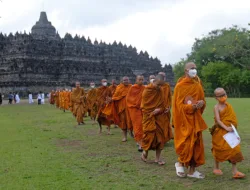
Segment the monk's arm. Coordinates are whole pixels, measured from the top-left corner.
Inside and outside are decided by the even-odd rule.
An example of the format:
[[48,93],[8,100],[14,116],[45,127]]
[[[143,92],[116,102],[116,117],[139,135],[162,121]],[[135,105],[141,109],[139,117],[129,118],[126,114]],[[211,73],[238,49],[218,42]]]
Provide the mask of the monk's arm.
[[227,131],[233,131],[231,129],[233,128],[229,127],[228,127],[221,121],[218,107],[217,108],[217,104],[214,108],[214,111],[215,119],[219,126],[223,128]]

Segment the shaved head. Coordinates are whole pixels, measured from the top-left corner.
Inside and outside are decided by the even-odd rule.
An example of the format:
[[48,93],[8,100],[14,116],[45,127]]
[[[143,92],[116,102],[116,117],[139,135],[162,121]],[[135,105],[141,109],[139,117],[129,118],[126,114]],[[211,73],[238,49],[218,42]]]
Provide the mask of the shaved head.
[[141,85],[143,85],[144,79],[145,78],[141,75],[137,75],[136,80],[136,84]]
[[81,82],[77,81],[75,83],[76,88],[80,88],[80,83]]
[[157,86],[161,86],[165,83],[164,78],[164,76],[159,74],[157,75],[156,76],[154,82],[155,85]]
[[155,79],[155,75],[150,75],[149,78],[149,80],[154,79]]
[[189,62],[185,64],[185,71],[191,69],[195,68],[196,70],[196,64],[192,62]]
[[116,84],[116,80],[114,79],[112,79],[112,85]]
[[107,82],[107,79],[102,79],[101,81],[102,83]]
[[129,85],[129,77],[125,76],[122,78],[122,82],[125,86]]
[[220,88],[216,88],[214,91],[214,95],[217,97],[225,96],[226,94],[226,92],[223,88],[219,87]]
[[164,77],[164,81],[166,81],[166,73],[164,72],[159,72],[158,74],[163,76]]

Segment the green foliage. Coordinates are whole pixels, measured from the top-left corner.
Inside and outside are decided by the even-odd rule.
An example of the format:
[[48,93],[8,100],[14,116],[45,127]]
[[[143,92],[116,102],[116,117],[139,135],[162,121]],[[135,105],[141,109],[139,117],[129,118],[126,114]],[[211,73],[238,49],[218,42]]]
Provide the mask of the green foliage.
[[235,97],[250,96],[250,33],[247,29],[235,26],[231,27],[232,28],[211,31],[208,35],[200,39],[195,39],[195,43],[193,45],[191,53],[187,55],[186,59],[181,61],[174,66],[174,69],[176,80],[180,77],[180,70],[183,74],[183,63],[189,61],[193,61],[197,64],[198,73],[203,82],[205,89],[207,95],[212,95],[213,90],[217,87],[221,87],[225,88],[230,95]]
[[176,83],[178,79],[184,75],[184,69],[185,61],[183,60],[174,65],[173,71],[175,76],[175,81]]

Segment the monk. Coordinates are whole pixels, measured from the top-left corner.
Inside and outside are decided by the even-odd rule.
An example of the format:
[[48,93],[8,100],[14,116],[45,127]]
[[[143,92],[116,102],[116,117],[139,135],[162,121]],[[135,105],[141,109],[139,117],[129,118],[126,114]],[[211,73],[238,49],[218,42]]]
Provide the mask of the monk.
[[55,91],[53,89],[50,94],[50,104],[53,105],[55,104]]
[[76,87],[72,93],[71,98],[71,103],[73,106],[73,115],[76,117],[78,125],[84,124],[83,120],[85,107],[86,105],[84,103],[84,97],[85,93],[83,88],[80,87],[80,82],[76,82]]
[[153,83],[155,79],[155,75],[150,75],[149,78],[149,85],[151,83],[152,84]]
[[64,104],[64,108],[65,110],[69,110],[70,104],[70,94],[69,96],[70,93],[68,89],[66,89],[65,92],[64,97],[65,103]]
[[97,113],[97,108],[95,104],[97,96],[97,89],[95,88],[95,84],[96,83],[92,82],[90,84],[90,90],[88,91],[86,99],[87,103],[87,107],[88,115],[90,116],[91,120],[95,121]]
[[102,79],[101,84],[103,85],[97,89],[97,95],[96,104],[98,109],[97,118],[98,123],[100,128],[99,133],[102,133],[102,125],[106,125],[108,130],[107,134],[110,135],[111,135],[110,128],[111,124],[113,124],[113,122],[109,119],[108,115],[106,115],[104,111],[106,107],[111,101],[112,97],[112,93],[110,88],[108,87],[107,86],[107,79]]
[[114,79],[112,79],[112,82],[110,86],[109,87],[111,91],[112,95],[114,94],[117,87],[116,82],[116,80]]
[[236,164],[240,162],[244,159],[242,153],[240,149],[240,145],[235,146],[237,147],[231,148],[228,144],[223,137],[223,136],[229,132],[232,132],[233,130],[231,126],[232,125],[237,128],[237,118],[232,106],[227,102],[227,96],[226,91],[222,88],[217,88],[214,92],[216,99],[219,102],[214,106],[215,124],[210,130],[212,137],[212,153],[214,157],[215,163],[213,173],[216,175],[223,175],[223,172],[220,170],[219,165],[220,162],[228,161],[232,164],[232,168],[233,178],[238,179],[244,178],[245,174],[242,173],[237,170]]
[[141,152],[143,151],[141,147],[141,142],[143,137],[142,122],[142,112],[140,107],[142,98],[142,94],[145,87],[143,84],[144,82],[144,77],[140,75],[139,74],[136,78],[136,84],[133,85],[128,92],[127,96],[126,97],[128,113],[129,113],[129,118],[131,119],[132,127],[133,125],[134,138],[138,145],[138,151]]
[[[171,89],[169,83],[166,82],[166,76],[165,72],[159,72],[158,74],[163,76],[164,78],[165,83],[160,87],[163,89],[164,95],[164,101],[165,109],[168,110],[170,110],[164,115],[167,117],[168,129],[169,127],[168,132],[169,132],[168,137],[172,139],[173,139],[172,126],[170,120],[171,122],[171,112],[170,112],[172,104],[172,96]],[[168,141],[169,141],[169,139],[165,139]]]
[[197,75],[196,65],[192,62],[190,62],[185,65],[185,76],[178,80],[174,91],[173,108],[173,122],[175,130],[174,137],[175,148],[176,152],[179,157],[177,163],[175,163],[176,171],[177,176],[181,177],[185,177],[184,166],[189,167],[189,170],[187,176],[189,177],[202,179],[206,177],[195,169],[205,163],[205,159],[204,146],[203,142],[202,133],[208,127],[202,117],[206,104],[205,102],[204,91],[199,78]]
[[130,130],[130,134],[132,135],[132,126],[129,118],[128,109],[127,111],[126,97],[130,88],[133,85],[129,84],[129,78],[125,76],[124,78],[123,76],[122,83],[119,85],[118,85],[113,96],[112,97],[113,103],[113,107],[112,111],[113,111],[114,122],[122,129],[123,133],[123,137],[122,142],[126,142],[127,140],[127,131]]
[[143,129],[143,133],[142,144],[143,152],[140,158],[145,162],[147,161],[148,151],[151,150],[156,150],[156,155],[155,162],[159,165],[163,165],[166,163],[160,160],[161,153],[163,149],[166,142],[170,140],[169,134],[168,129],[169,131],[168,117],[167,119],[166,114],[170,111],[165,105],[163,88],[160,87],[165,84],[163,75],[157,75],[153,83],[148,85],[144,90],[142,97],[141,107],[143,115],[142,124]]
[[60,104],[59,106],[60,103],[59,96],[59,90],[57,90],[55,94],[55,98],[56,108],[59,108]]

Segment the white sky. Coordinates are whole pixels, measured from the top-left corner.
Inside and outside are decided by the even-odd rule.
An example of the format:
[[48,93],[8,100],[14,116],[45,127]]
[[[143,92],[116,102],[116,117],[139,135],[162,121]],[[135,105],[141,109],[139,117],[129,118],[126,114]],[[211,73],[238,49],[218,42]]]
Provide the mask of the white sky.
[[102,40],[106,42],[120,41],[124,44],[135,46],[138,51],[143,50],[147,50],[149,54],[160,59],[162,64],[169,63],[173,64],[185,57],[187,53],[190,53],[194,39],[210,32],[211,30],[238,25],[242,27],[248,27],[248,22],[250,22],[250,0],[158,0],[73,0],[69,1],[63,0],[3,0],[0,3],[0,31],[7,34],[11,32],[22,31],[30,32],[31,28],[39,18],[40,11],[44,9],[47,13],[48,18],[56,28],[62,37],[68,32],[73,35],[78,34],[86,37],[90,37],[93,42],[95,38],[99,41]]

